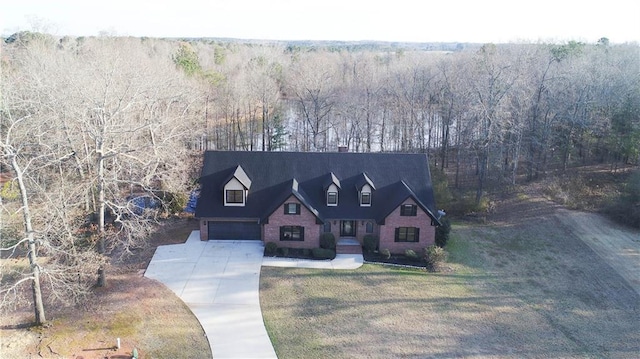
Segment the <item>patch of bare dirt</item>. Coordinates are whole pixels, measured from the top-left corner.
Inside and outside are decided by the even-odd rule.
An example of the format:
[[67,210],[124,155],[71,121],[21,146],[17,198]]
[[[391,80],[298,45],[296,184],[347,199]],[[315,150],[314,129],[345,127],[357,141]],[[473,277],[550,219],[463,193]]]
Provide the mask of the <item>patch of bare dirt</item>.
[[27,313],[22,312],[3,313],[2,325],[0,327],[0,358],[31,358],[35,356],[37,352],[37,345],[40,341],[41,335],[24,324],[16,324],[19,323],[25,323],[32,319],[27,317]]
[[486,219],[490,222],[496,224],[508,224],[512,225],[522,223],[555,214],[562,206],[546,198],[542,193],[542,184],[538,182],[525,186],[518,187],[517,191],[500,193],[494,196],[494,199],[490,201],[490,207]]
[[598,214],[565,210],[561,209],[555,215],[579,238],[614,269],[640,294],[640,231],[617,224]]
[[[566,231],[582,241],[621,276],[640,294],[640,231],[614,222],[599,214],[594,213],[570,210],[546,197],[543,193],[545,185],[542,181],[518,188],[517,192],[498,195],[492,202],[491,210],[486,217],[487,222],[497,225],[515,226],[532,222],[538,222],[541,226],[556,225],[563,226]],[[553,218],[560,221],[551,220]]]

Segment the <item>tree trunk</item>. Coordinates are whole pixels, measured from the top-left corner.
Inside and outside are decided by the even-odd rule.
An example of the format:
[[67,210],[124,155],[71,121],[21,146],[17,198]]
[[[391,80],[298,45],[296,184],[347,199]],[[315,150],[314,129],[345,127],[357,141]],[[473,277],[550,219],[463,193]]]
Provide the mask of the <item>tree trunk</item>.
[[519,129],[518,131],[516,144],[513,158],[512,177],[512,185],[515,185],[517,180],[517,176],[519,161],[520,154],[522,141],[522,131]]
[[480,204],[484,193],[484,189],[488,160],[488,149],[484,148],[482,152],[481,157],[478,163],[478,186],[476,192],[476,196],[475,201],[478,206]]
[[442,133],[441,154],[441,170],[444,171],[446,160],[447,162],[447,157],[449,138],[450,129],[451,113],[451,105],[449,108],[449,112],[446,116],[446,121],[444,121],[442,129]]
[[40,285],[40,268],[37,261],[37,251],[31,219],[30,209],[22,169],[17,162],[15,154],[10,161],[16,174],[16,178],[18,182],[21,196],[24,225],[28,240],[28,255],[32,276],[32,292],[34,304],[35,318],[36,324],[40,325],[45,323],[46,319]]
[[[106,214],[105,191],[104,164],[103,144],[102,141],[98,141],[97,145],[98,161],[98,201],[99,205],[98,216],[99,216],[98,223],[99,246],[98,250],[100,254],[104,255],[106,251],[106,247],[105,219]],[[106,276],[104,267],[102,264],[98,271],[97,287],[102,287],[106,286]]]

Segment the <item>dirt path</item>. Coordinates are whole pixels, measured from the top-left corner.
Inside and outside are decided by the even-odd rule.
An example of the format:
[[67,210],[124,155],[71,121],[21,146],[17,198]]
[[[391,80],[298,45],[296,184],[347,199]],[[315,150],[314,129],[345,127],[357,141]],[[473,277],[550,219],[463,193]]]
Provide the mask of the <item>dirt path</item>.
[[559,209],[556,215],[567,227],[613,268],[640,294],[640,231],[625,228],[597,214]]

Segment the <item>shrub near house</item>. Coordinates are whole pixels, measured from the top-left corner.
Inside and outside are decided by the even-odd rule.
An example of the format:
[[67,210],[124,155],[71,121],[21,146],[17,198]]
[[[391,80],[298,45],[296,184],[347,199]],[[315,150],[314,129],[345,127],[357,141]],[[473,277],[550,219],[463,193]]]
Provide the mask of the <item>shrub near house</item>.
[[357,240],[362,246],[365,236],[376,236],[380,248],[387,248],[393,253],[404,253],[407,249],[419,252],[435,242],[435,226],[440,224],[435,215],[435,205],[427,157],[422,154],[262,152],[206,151],[200,181],[201,190],[195,214],[200,221],[201,239],[253,239],[276,243],[278,247],[299,248],[321,248],[320,237]]

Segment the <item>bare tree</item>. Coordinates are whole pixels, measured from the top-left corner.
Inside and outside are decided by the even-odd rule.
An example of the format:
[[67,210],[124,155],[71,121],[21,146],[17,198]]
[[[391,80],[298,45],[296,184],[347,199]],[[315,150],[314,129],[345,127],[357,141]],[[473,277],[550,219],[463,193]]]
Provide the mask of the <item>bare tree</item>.
[[75,210],[82,201],[73,184],[63,189],[59,185],[68,181],[60,181],[60,176],[64,177],[73,165],[69,165],[74,154],[62,139],[59,118],[53,110],[59,106],[55,93],[49,91],[46,79],[40,77],[36,67],[47,72],[50,63],[42,63],[40,55],[48,53],[46,44],[35,42],[30,49],[23,49],[20,59],[13,62],[3,79],[4,90],[0,102],[0,127],[2,135],[0,141],[2,155],[0,166],[11,170],[10,176],[18,188],[18,203],[3,202],[3,211],[22,215],[22,235],[2,242],[0,250],[10,256],[19,257],[25,254],[29,261],[29,269],[25,272],[17,272],[13,282],[2,288],[4,306],[16,303],[20,296],[22,284],[30,283],[36,324],[46,323],[44,287],[50,302],[74,300],[82,296],[92,284],[87,284],[87,268],[100,263],[84,254],[93,252],[91,246],[75,247],[77,226],[69,223],[83,217]]
[[277,47],[272,52],[268,52],[257,56],[250,59],[247,65],[248,79],[248,85],[251,90],[251,103],[256,103],[259,110],[259,119],[261,127],[260,135],[261,137],[261,151],[271,151],[275,148],[273,140],[276,129],[277,119],[282,116],[281,94],[280,91],[282,84],[283,66],[279,61],[276,51],[281,52]]
[[304,135],[305,141],[304,150],[315,151],[327,150],[327,135],[329,127],[329,120],[336,102],[336,93],[334,85],[336,73],[334,67],[334,63],[330,61],[330,55],[324,52],[322,57],[306,54],[292,65],[292,78],[288,82],[293,97],[303,119],[305,132],[310,131],[309,136]]
[[[180,78],[170,62],[155,61],[139,51],[135,44],[115,43],[108,38],[92,44],[74,71],[67,70],[63,77],[73,88],[72,120],[77,131],[73,142],[77,147],[90,179],[90,187],[96,187],[99,241],[99,249],[103,254],[116,247],[125,252],[140,245],[154,226],[156,213],[155,205],[144,199],[158,200],[157,194],[167,182],[171,172],[184,160],[183,139],[185,135],[190,103],[185,97],[188,88],[177,88]],[[107,216],[113,225],[107,226]]]
[[473,77],[469,78],[469,84],[474,94],[474,111],[477,124],[477,133],[476,146],[478,157],[478,179],[476,193],[476,203],[480,203],[484,193],[485,183],[490,162],[491,147],[502,140],[503,120],[503,101],[508,94],[518,74],[513,70],[514,64],[508,57],[498,57],[497,48],[494,44],[486,44],[479,50],[475,59]]
[[[47,251],[53,252],[68,245],[79,229],[86,224],[87,212],[96,212],[99,251],[103,256],[115,249],[124,254],[143,245],[156,221],[156,216],[169,199],[166,194],[183,191],[188,179],[188,153],[185,145],[192,118],[192,103],[199,99],[188,99],[187,94],[192,94],[190,82],[175,67],[170,58],[149,56],[136,40],[99,38],[83,42],[69,51],[47,43],[37,47],[36,43],[13,49],[11,55],[15,55],[11,82],[20,85],[13,98],[21,98],[20,113],[31,114],[34,121],[50,127],[36,138],[52,159],[66,158],[65,165],[53,176],[49,166],[47,172],[40,172],[37,178],[43,198],[52,198],[55,186],[65,189],[64,209],[48,212],[66,220],[67,226],[61,227],[55,236],[57,243]],[[105,263],[104,258],[87,262],[78,260],[86,252],[78,252],[69,256],[65,264],[85,262],[100,265]],[[29,157],[38,151],[23,152],[26,161],[34,162]],[[71,193],[80,193],[78,202]],[[32,188],[29,200],[34,201]],[[40,218],[47,217],[38,211]],[[69,191],[78,187],[78,192]],[[65,235],[69,240],[61,240]]]

